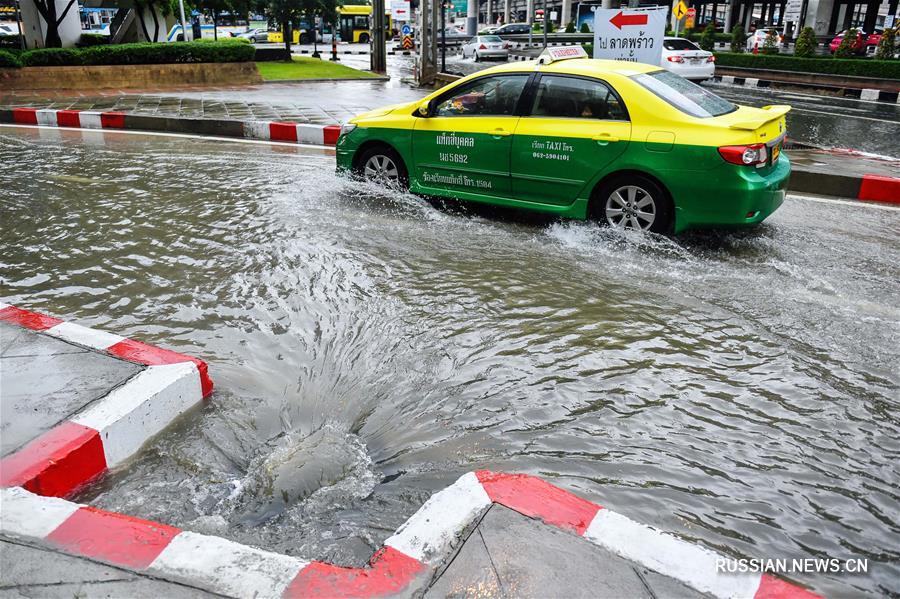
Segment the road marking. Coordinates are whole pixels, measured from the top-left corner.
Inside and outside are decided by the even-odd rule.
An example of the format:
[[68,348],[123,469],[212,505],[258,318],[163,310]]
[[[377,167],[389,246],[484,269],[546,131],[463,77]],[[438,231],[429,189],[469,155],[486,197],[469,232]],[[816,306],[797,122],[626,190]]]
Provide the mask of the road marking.
[[860,200],[846,200],[838,198],[830,199],[832,198],[809,196],[788,193],[787,198],[832,204],[839,204],[856,207],[864,207],[882,210],[900,210],[900,207],[897,207]]

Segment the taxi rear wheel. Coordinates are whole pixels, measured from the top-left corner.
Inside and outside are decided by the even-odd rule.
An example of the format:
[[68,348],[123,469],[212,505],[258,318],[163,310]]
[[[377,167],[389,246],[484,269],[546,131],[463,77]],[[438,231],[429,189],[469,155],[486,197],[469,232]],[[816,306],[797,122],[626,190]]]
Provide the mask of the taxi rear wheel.
[[408,183],[408,175],[402,159],[397,152],[388,146],[379,145],[365,149],[357,162],[357,171],[364,179],[384,184],[401,186],[405,187]]
[[617,177],[604,185],[596,196],[594,216],[603,223],[614,228],[647,231],[657,233],[666,233],[669,229],[671,218],[671,203],[667,195],[657,183],[646,177],[638,175]]

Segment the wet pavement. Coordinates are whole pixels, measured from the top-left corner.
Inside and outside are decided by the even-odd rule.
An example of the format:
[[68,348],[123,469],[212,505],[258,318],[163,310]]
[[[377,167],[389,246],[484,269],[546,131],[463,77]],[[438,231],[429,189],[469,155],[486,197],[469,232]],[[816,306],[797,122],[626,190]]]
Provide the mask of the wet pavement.
[[0,570],[2,574],[1,599],[18,598],[64,599],[94,597],[126,597],[130,599],[180,599],[218,597],[191,587],[163,581],[148,576],[43,549],[0,539]]
[[0,322],[0,432],[2,436],[0,456],[7,455],[89,405],[143,370],[141,366],[115,358],[5,322]]
[[617,233],[588,223],[558,222],[521,214],[428,203],[419,198],[337,178],[329,152],[248,143],[104,133],[104,145],[86,145],[79,133],[0,127],[0,162],[22,166],[0,172],[3,270],[0,295],[30,306],[208,359],[218,387],[214,401],[184,418],[133,461],[83,493],[79,501],[279,551],[359,565],[432,494],[477,467],[536,474],[631,517],[734,555],[773,557],[864,557],[870,560],[869,576],[806,574],[797,579],[828,595],[900,593],[897,496],[900,423],[897,419],[900,253],[900,210],[791,199],[762,226],[746,231],[689,234],[675,239]]
[[592,544],[580,537],[548,526],[539,521],[527,518],[503,506],[493,505],[460,548],[449,565],[423,595],[428,598],[457,597],[552,597],[608,599],[654,599],[659,598],[700,599],[706,596],[669,577],[655,573],[633,562]]

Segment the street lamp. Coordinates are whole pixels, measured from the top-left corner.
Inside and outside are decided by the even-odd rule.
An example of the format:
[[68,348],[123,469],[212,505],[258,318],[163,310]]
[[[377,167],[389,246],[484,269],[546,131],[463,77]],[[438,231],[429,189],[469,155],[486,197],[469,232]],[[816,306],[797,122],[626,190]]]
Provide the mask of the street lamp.
[[183,0],[179,0],[179,5],[180,17],[182,29],[182,41],[188,41],[187,37],[186,28],[186,21],[185,16],[184,5]]

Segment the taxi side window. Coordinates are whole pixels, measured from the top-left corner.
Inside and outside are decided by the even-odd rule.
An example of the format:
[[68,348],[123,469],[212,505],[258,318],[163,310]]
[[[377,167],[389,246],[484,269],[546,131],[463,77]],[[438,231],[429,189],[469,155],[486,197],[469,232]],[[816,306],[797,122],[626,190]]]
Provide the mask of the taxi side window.
[[512,116],[515,112],[517,103],[528,79],[527,73],[519,75],[505,75],[481,78],[464,85],[439,101],[435,109],[434,116]]
[[536,90],[529,116],[600,119],[607,120],[627,120],[627,115],[617,95],[614,94],[608,85],[600,81],[569,77],[549,75],[542,75]]

